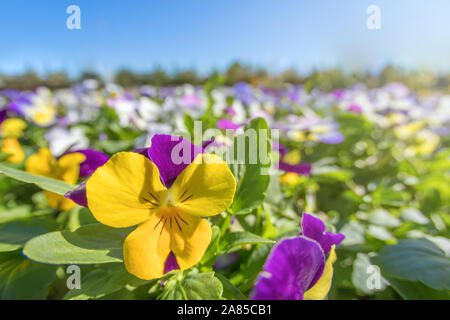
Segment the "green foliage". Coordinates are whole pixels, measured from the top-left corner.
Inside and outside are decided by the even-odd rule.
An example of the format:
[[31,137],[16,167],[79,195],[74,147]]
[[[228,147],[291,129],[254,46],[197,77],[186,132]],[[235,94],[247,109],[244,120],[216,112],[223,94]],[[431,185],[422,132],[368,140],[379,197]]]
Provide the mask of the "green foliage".
[[67,292],[63,299],[81,300],[92,299],[98,299],[118,291],[126,286],[137,287],[150,283],[152,281],[142,280],[137,278],[127,272],[122,264],[118,264],[114,264],[108,265],[104,268],[95,269],[86,274],[81,280],[82,285],[80,289],[73,289]]
[[49,290],[49,286],[56,278],[56,266],[51,266],[32,262],[21,255],[20,251],[14,251],[10,252],[0,253],[0,299],[5,300],[28,299],[46,299]]
[[450,290],[450,279],[448,276],[450,273],[450,258],[445,256],[444,252],[427,239],[407,239],[399,241],[396,245],[386,246],[374,260],[380,266],[383,273],[386,277],[412,281],[420,281],[427,286],[437,290]]
[[49,232],[56,229],[57,224],[54,220],[46,217],[41,218],[15,220],[1,224],[0,225],[0,252],[13,251],[22,248],[25,243],[30,239],[42,234]]
[[227,234],[221,239],[220,244],[220,249],[222,252],[226,252],[230,251],[233,247],[249,244],[259,244],[274,243],[273,240],[266,239],[248,232],[232,232]]
[[15,179],[28,183],[32,183],[37,185],[45,190],[53,192],[60,195],[64,195],[67,192],[75,188],[77,186],[70,185],[62,181],[46,177],[34,175],[24,171],[8,167],[0,163],[0,173],[1,173]]
[[[256,118],[249,123],[245,128],[244,135],[235,137],[233,147],[235,160],[241,160],[243,164],[232,164],[230,165],[238,183],[234,200],[232,205],[230,211],[236,214],[243,214],[247,213],[261,204],[265,200],[266,192],[270,182],[270,175],[268,170],[270,169],[270,152],[271,148],[269,127],[264,119],[260,118]],[[250,137],[248,143],[245,136],[245,132],[255,132],[256,141],[252,141]],[[262,136],[258,133],[266,131],[266,137]],[[257,154],[256,159],[251,160],[250,156]],[[242,156],[242,151],[245,151],[244,158]],[[264,144],[266,153],[264,153]],[[241,155],[241,158],[237,158]]]
[[216,300],[221,298],[223,290],[222,282],[214,276],[214,272],[202,273],[196,273],[192,272],[183,277],[182,273],[167,281],[164,285],[164,289],[159,298],[166,300]]
[[[113,228],[100,224],[92,224],[83,226],[72,232],[67,230],[48,233],[36,237],[27,242],[23,251],[24,255],[30,259],[39,262],[53,264],[86,264],[99,263],[122,262],[122,252],[123,242],[125,238],[134,228],[125,228],[123,229]],[[42,250],[42,248],[47,248],[47,250]]]

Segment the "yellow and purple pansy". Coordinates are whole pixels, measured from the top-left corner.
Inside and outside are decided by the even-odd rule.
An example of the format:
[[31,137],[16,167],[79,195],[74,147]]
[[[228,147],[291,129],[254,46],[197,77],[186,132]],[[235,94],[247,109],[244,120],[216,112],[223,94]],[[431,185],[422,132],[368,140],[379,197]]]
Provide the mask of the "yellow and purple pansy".
[[[27,172],[37,175],[44,176],[63,181],[69,184],[75,184],[79,178],[84,178],[91,174],[98,167],[102,165],[108,160],[108,156],[98,151],[90,149],[80,150],[66,153],[56,159],[48,148],[41,148],[38,152],[30,156],[25,163],[25,168]],[[49,191],[44,191],[46,196],[47,201],[50,207],[64,211],[71,209],[77,204],[70,199]]]
[[121,228],[139,225],[126,237],[123,248],[124,263],[128,272],[142,279],[159,278],[172,269],[188,269],[200,261],[210,242],[212,233],[210,223],[201,217],[215,216],[227,209],[233,200],[236,187],[236,181],[227,164],[220,158],[211,154],[204,154],[202,147],[195,146],[183,138],[167,135],[154,135],[151,148],[119,153],[112,156],[110,160],[96,170],[84,185],[87,199],[83,199],[83,188],[78,189],[76,197],[71,193],[65,195],[80,202],[85,202],[97,220],[103,224],[113,227]]
[[[311,164],[307,163],[301,163],[300,161],[301,155],[296,149],[288,153],[286,147],[278,143],[274,143],[273,148],[279,152],[280,156],[279,164],[279,169],[285,173],[279,177],[282,184],[288,184],[293,185],[297,183],[300,179],[299,178],[300,175],[310,175],[312,168]],[[294,157],[290,156],[294,153],[295,155]]]
[[345,237],[345,235],[326,232],[324,223],[319,219],[303,212],[302,225],[302,233],[300,236],[281,240],[272,250],[267,260],[252,292],[251,298],[255,300],[321,300],[325,298],[331,287],[333,272],[332,264],[336,261],[335,246],[339,244]]

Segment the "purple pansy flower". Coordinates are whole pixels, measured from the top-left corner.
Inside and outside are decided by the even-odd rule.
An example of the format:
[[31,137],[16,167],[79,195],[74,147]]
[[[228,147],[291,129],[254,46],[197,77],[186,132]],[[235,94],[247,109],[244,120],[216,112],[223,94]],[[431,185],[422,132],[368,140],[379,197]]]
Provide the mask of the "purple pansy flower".
[[229,129],[236,130],[240,128],[240,125],[236,124],[232,121],[227,119],[222,119],[218,121],[217,126],[219,129],[223,129],[224,130]]
[[342,234],[336,234],[331,232],[327,232],[324,223],[319,219],[307,213],[303,213],[302,222],[302,236],[309,238],[318,242],[326,255],[330,252],[332,245],[338,245],[344,240],[345,236]]
[[325,232],[325,224],[321,220],[303,212],[302,227],[302,235],[296,237],[281,240],[272,250],[267,260],[251,294],[251,298],[255,300],[302,300],[306,292],[316,284],[324,273],[324,269],[326,265],[326,255],[330,250],[332,245],[337,245],[344,239],[344,235]]
[[251,85],[245,82],[240,82],[234,85],[234,91],[236,98],[242,102],[244,104],[250,105],[253,100],[253,89]]
[[259,277],[256,285],[250,297],[255,300],[302,300],[305,292],[316,283],[322,274],[325,264],[325,256],[323,251],[314,241],[301,237],[294,237],[296,238],[284,239],[277,244],[273,249],[264,266],[263,272]]

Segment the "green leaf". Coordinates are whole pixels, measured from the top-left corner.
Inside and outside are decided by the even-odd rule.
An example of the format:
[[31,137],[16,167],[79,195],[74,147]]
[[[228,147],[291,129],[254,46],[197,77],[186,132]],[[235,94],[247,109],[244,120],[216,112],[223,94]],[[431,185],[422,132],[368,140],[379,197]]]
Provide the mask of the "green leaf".
[[227,234],[221,239],[220,244],[220,252],[226,252],[230,251],[234,247],[249,244],[271,244],[276,242],[270,239],[266,239],[248,232],[232,232]]
[[222,274],[216,273],[215,276],[221,281],[223,288],[223,297],[229,300],[245,300],[248,298],[247,297],[243,295],[239,289],[237,288],[224,276]]
[[112,264],[104,268],[95,269],[87,274],[86,276],[81,279],[81,288],[68,291],[64,298],[65,299],[81,300],[92,299],[98,299],[108,294],[110,294],[120,290],[127,285],[135,287],[149,283],[151,281],[139,279],[127,272],[123,264]]
[[62,181],[42,176],[35,175],[21,170],[11,168],[0,163],[0,172],[14,179],[24,182],[29,183],[33,183],[37,185],[41,188],[45,190],[53,192],[60,195],[63,195],[67,192],[75,188],[76,186],[68,184]]
[[201,264],[205,264],[209,262],[218,254],[219,250],[220,232],[221,234],[220,228],[216,226],[212,226],[212,234],[211,241],[201,260]]
[[[271,148],[270,135],[270,131],[266,121],[262,118],[257,118],[252,120],[246,128],[244,134],[235,138],[233,146],[234,154],[232,159],[227,159],[238,183],[233,203],[230,209],[234,214],[246,214],[261,204],[264,200],[266,196],[266,191],[270,182],[270,177],[269,170],[271,165],[270,156]],[[250,138],[253,130],[256,134],[256,140],[247,141],[245,134],[247,132]],[[260,135],[261,130],[265,130],[267,138],[263,141],[264,137]],[[245,162],[237,165],[236,161]],[[241,154],[245,149],[245,155]],[[260,147],[265,146],[265,150]]]
[[48,295],[50,283],[56,280],[56,266],[50,266],[36,263],[26,259],[26,258],[21,255],[20,251],[13,251],[15,252],[0,253],[0,299],[3,300],[28,299],[45,299]]
[[334,166],[320,166],[318,167],[313,167],[313,172],[312,170],[313,175],[318,177],[319,178],[323,178],[328,180],[345,182],[351,179],[354,173],[350,170],[341,169],[341,168]]
[[29,205],[20,205],[13,208],[0,208],[0,223],[8,222],[8,221],[20,219],[29,217],[33,215],[31,212],[31,206]]
[[426,239],[408,239],[402,240],[397,244],[385,246],[378,256],[373,259],[380,267],[382,272],[386,277],[414,281],[420,281],[432,288],[438,290],[450,290],[450,258],[445,255],[442,250],[430,241]]
[[194,135],[194,121],[192,117],[188,114],[185,114],[184,117],[184,124],[187,130],[190,135],[191,139],[193,139]]
[[187,300],[215,300],[219,299],[222,295],[223,289],[222,283],[214,276],[214,272],[209,272],[207,273],[190,273],[182,280],[181,284],[186,294]]
[[114,228],[99,224],[92,224],[81,227],[74,231],[61,231],[53,232],[38,236],[28,241],[25,245],[23,252],[26,256],[35,261],[52,264],[85,264],[100,263],[123,262],[122,248],[125,237],[135,228]]
[[190,272],[185,278],[181,279],[180,278],[181,273],[178,273],[164,284],[164,290],[158,298],[162,300],[216,300],[221,298],[223,290],[222,283],[214,276],[214,272],[202,273],[198,273]]
[[420,282],[416,282],[404,280],[393,278],[387,278],[391,285],[404,299],[409,300],[450,300],[450,291],[441,291],[433,289],[427,286]]
[[36,218],[34,219],[28,219],[14,220],[0,225],[0,252],[11,251],[19,249],[30,239],[39,235],[55,230],[57,225],[53,219],[45,218]]

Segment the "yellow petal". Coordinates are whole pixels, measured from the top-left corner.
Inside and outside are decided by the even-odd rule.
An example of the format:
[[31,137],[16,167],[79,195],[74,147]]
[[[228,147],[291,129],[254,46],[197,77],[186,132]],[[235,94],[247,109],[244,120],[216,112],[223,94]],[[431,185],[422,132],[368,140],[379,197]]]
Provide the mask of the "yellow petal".
[[56,115],[56,108],[52,106],[48,105],[41,107],[35,109],[32,114],[32,118],[35,123],[41,126],[45,126],[51,123],[54,119]]
[[70,184],[75,184],[79,176],[80,164],[86,160],[86,156],[84,154],[75,152],[76,153],[70,153],[61,157],[57,162],[58,168],[60,172],[60,179]]
[[282,184],[293,185],[297,183],[300,179],[300,178],[298,175],[298,174],[292,172],[288,172],[280,176],[280,183]]
[[170,234],[168,230],[169,224],[166,217],[160,212],[150,215],[149,219],[137,227],[134,231],[129,234],[124,243],[123,252],[125,265],[128,272],[140,278],[149,280],[162,277],[164,273],[164,267],[165,261],[170,252]]
[[177,178],[170,190],[177,206],[184,212],[197,216],[210,216],[218,214],[222,212],[229,207],[233,200],[236,188],[236,181],[227,164],[220,158],[214,155],[208,154],[199,154],[192,163],[185,168]]
[[54,177],[55,175],[53,169],[56,165],[56,161],[48,148],[41,148],[37,153],[30,156],[27,160],[25,164],[25,168],[27,172],[38,175],[50,177]]
[[76,203],[69,199],[55,193],[47,191],[44,191],[46,196],[47,202],[50,207],[56,209],[63,211],[66,211],[71,209],[76,206]]
[[13,138],[7,138],[3,140],[3,145],[1,150],[4,154],[5,153],[12,155],[10,156],[6,159],[7,162],[14,163],[18,163],[22,162],[25,156],[20,144],[17,139]]
[[325,266],[323,273],[321,277],[312,288],[309,289],[304,295],[304,300],[321,300],[325,298],[329,291],[331,287],[333,274],[333,268],[332,264],[336,261],[335,245],[333,245],[330,252],[327,260]]
[[99,167],[87,181],[86,185],[88,206],[96,219],[103,224],[114,227],[127,227],[138,224],[148,219],[150,214],[157,211],[161,203],[159,202],[167,191],[161,181],[158,168],[147,158],[140,154],[129,152],[122,152],[116,154],[101,167]]
[[289,164],[293,165],[297,164],[301,162],[301,152],[298,150],[293,150],[289,152],[283,157],[283,161]]
[[199,217],[188,214],[183,212],[177,208],[174,207],[170,209],[173,219],[169,223],[169,227],[171,231],[171,249],[176,257],[179,266],[181,270],[185,270],[191,267],[200,261],[204,254],[211,240],[212,232],[210,224],[205,220]]
[[23,134],[23,130],[27,127],[26,122],[21,119],[17,118],[10,118],[3,121],[0,126],[0,131],[2,136],[7,137],[20,138]]

